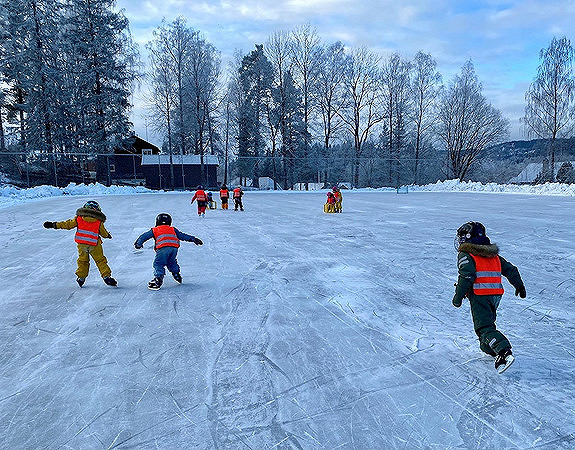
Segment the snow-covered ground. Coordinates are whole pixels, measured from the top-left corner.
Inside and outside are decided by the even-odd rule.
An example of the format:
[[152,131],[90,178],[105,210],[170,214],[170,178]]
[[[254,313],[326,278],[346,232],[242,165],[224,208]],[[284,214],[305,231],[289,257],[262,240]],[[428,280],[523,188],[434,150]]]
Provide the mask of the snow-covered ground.
[[[0,290],[0,430],[1,448],[356,448],[572,448],[575,444],[575,277],[575,198],[571,195],[511,195],[468,192],[411,192],[407,195],[378,191],[345,191],[343,214],[323,214],[324,193],[245,193],[245,212],[213,210],[199,220],[187,194],[61,196],[7,206],[0,210],[0,269],[3,275]],[[498,326],[512,342],[517,361],[503,376],[495,372],[492,358],[479,352],[467,303],[457,310],[451,306],[456,270],[453,236],[458,226],[469,220],[481,220],[505,257],[519,267],[527,288],[527,299],[515,298],[509,284],[500,306]],[[42,222],[68,219],[91,197],[101,203],[113,240],[104,242],[105,253],[119,285],[116,289],[103,284],[94,266],[84,288],[76,286],[73,231],[42,229]],[[179,286],[168,276],[160,292],[149,291],[146,286],[152,275],[153,245],[135,253],[131,243],[152,225],[159,212],[171,213],[175,227],[204,239],[203,247],[183,242],[178,255],[185,283]]]

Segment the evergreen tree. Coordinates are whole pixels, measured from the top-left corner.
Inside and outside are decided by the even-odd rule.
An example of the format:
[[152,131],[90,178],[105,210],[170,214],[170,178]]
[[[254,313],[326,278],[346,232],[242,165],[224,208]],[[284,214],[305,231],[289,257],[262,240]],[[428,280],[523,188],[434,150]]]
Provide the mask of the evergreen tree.
[[256,45],[256,49],[244,57],[239,71],[242,91],[243,103],[239,112],[239,124],[238,151],[240,176],[247,176],[253,178],[253,185],[257,188],[259,175],[258,165],[260,156],[264,154],[265,144],[262,132],[263,122],[265,115],[265,103],[270,100],[273,76],[273,69],[263,50],[263,45]]
[[74,103],[75,111],[80,119],[78,132],[82,138],[82,145],[91,150],[101,153],[108,153],[127,136],[131,125],[128,116],[130,106],[129,97],[139,74],[137,70],[138,58],[137,49],[130,39],[128,20],[120,13],[113,11],[114,0],[64,0],[66,16],[63,22],[63,39],[69,50],[69,57],[73,62],[74,90],[75,96]]

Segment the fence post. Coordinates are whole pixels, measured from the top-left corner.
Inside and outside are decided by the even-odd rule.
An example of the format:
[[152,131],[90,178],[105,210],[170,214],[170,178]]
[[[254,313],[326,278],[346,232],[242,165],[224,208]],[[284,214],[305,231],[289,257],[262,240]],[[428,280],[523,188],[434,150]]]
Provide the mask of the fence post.
[[53,162],[54,172],[55,186],[58,187],[58,180],[57,169],[56,158],[56,154],[54,153],[52,153]]

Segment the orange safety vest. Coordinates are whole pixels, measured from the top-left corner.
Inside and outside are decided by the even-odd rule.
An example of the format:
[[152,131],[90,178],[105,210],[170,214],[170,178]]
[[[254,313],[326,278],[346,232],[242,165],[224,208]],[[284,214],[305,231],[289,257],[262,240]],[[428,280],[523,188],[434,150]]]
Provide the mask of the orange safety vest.
[[473,292],[477,295],[499,295],[504,293],[501,276],[501,262],[498,256],[492,257],[484,257],[471,254],[476,266],[476,278],[473,285]]
[[235,198],[241,197],[241,189],[239,188],[235,188],[233,192],[234,199]]
[[207,201],[207,197],[205,192],[202,190],[198,190],[197,192],[196,190],[195,196],[196,200],[201,201]]
[[226,189],[221,189],[220,192],[220,198],[228,198],[229,196],[229,191]]
[[97,220],[94,222],[90,222],[86,221],[83,217],[79,216],[76,218],[77,224],[77,228],[75,236],[75,242],[79,244],[85,244],[93,246],[97,246],[99,239],[99,232],[101,221]]
[[178,248],[180,245],[179,243],[180,241],[177,236],[174,228],[168,225],[160,225],[153,228],[152,229],[155,241],[155,250],[165,247],[174,247]]

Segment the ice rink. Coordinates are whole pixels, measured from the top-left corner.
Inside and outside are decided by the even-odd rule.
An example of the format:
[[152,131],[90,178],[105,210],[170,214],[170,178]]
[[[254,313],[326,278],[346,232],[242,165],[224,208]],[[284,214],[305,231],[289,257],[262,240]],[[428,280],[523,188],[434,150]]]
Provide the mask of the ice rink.
[[[146,194],[118,196],[51,198],[0,209],[0,270],[3,275],[0,290],[0,449],[212,448],[291,449],[571,448],[575,447],[575,198],[512,194],[344,192],[344,214],[323,214],[324,192],[246,192],[243,212],[211,210],[201,220],[187,194]],[[516,363],[501,376],[493,368],[493,358],[480,353],[466,300],[459,310],[450,305],[457,273],[453,240],[456,228],[470,220],[482,222],[504,257],[518,267],[527,287],[527,299],[519,299],[506,281],[497,324],[513,344]],[[114,239],[104,241],[104,250],[119,287],[106,287],[93,264],[83,289],[75,284],[76,250],[73,231],[43,229],[42,222],[69,219],[88,199],[97,199],[108,218],[106,225]],[[148,291],[154,253],[150,240],[139,253],[131,246],[139,235],[150,228],[159,212],[171,213],[174,226],[205,241],[203,247],[183,242],[178,253],[184,284],[178,285],[168,274],[160,291]]]

